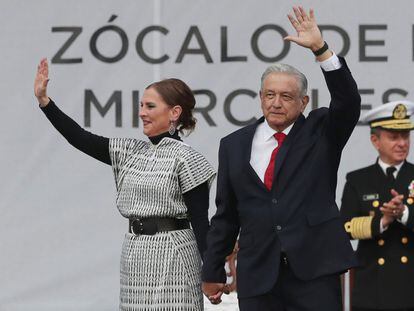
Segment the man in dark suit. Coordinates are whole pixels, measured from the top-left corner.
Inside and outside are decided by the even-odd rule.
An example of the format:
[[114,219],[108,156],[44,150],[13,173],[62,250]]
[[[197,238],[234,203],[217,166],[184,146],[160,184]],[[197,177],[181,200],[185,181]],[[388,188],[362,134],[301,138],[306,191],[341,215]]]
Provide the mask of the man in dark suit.
[[357,254],[361,266],[354,270],[354,285],[352,289],[352,311],[390,310],[399,311],[414,310],[414,176],[414,165],[406,161],[409,152],[410,140],[410,132],[414,126],[408,117],[414,112],[414,104],[407,101],[397,101],[382,105],[370,111],[362,120],[371,126],[371,141],[378,152],[379,156],[375,164],[355,171],[348,174],[342,200],[341,213],[345,223],[345,227],[352,239],[359,240]]
[[221,294],[226,291],[224,263],[225,256],[231,252],[239,234],[239,247],[237,267],[237,287],[240,310],[334,311],[341,310],[340,274],[356,264],[352,248],[343,226],[335,200],[338,168],[342,150],[358,121],[360,112],[360,98],[356,84],[344,60],[339,58],[328,48],[321,35],[312,10],[308,13],[302,8],[294,7],[294,15],[287,15],[298,35],[284,38],[311,50],[320,64],[331,96],[330,107],[312,110],[306,119],[302,114],[308,102],[306,77],[292,66],[281,64],[269,67],[263,74],[260,93],[261,105],[264,116],[255,123],[239,130],[222,139],[220,144],[216,202],[217,211],[211,222],[211,227],[208,237],[208,248],[203,257],[203,291],[213,303],[219,303]]

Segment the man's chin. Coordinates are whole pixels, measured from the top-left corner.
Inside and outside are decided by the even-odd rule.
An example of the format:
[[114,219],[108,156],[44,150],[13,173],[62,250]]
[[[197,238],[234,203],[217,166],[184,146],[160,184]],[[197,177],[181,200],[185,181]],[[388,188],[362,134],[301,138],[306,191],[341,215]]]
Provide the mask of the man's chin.
[[394,158],[396,163],[400,163],[404,161],[405,159],[406,161],[407,155],[408,154],[403,154],[405,155],[398,155]]
[[274,118],[270,118],[268,119],[267,120],[267,121],[269,125],[269,126],[274,127],[283,127],[286,122],[285,120],[282,120]]

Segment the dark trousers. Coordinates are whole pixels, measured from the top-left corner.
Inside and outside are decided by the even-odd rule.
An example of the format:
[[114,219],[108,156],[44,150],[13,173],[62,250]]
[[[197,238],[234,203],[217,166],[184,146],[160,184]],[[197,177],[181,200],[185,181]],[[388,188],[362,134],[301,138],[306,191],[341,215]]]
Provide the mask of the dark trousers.
[[295,276],[290,268],[289,264],[282,260],[278,279],[275,285],[270,292],[264,295],[239,299],[239,305],[240,311],[332,311],[342,311],[342,294],[339,274],[321,277],[310,281],[304,281],[299,279]]
[[414,308],[397,309],[391,309],[393,310],[387,309],[368,309],[364,308],[352,307],[351,310],[354,311],[414,311]]

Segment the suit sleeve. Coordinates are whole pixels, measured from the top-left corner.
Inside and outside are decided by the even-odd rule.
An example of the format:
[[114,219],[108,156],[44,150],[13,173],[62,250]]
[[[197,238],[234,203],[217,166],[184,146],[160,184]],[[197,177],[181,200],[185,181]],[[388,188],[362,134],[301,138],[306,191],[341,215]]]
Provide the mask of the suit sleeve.
[[237,209],[237,200],[230,181],[229,170],[229,161],[225,146],[222,139],[219,150],[219,165],[217,179],[217,189],[216,202],[217,210],[211,221],[210,230],[207,236],[207,249],[204,255],[203,270],[202,278],[204,282],[215,282],[224,283],[226,280],[226,275],[224,267],[226,256],[232,252],[239,232],[239,225]]
[[374,238],[380,235],[380,221],[381,217],[377,214],[374,216],[364,215],[361,208],[360,196],[355,186],[347,175],[347,181],[344,188],[340,212],[343,220],[345,229],[351,239],[356,239],[361,240]]
[[346,63],[344,58],[340,57],[342,67],[339,69],[331,71],[326,71],[322,70],[331,96],[331,100],[329,108],[328,127],[328,132],[331,136],[333,140],[338,146],[342,150],[350,136],[359,119],[360,111],[361,98],[358,91],[357,85]]

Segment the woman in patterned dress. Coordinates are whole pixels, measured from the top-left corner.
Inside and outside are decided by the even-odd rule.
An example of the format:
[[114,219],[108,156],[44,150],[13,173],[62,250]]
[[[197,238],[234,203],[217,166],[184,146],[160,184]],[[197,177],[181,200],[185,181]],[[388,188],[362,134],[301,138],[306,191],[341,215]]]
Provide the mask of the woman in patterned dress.
[[121,215],[129,219],[129,228],[123,243],[120,266],[120,310],[136,311],[141,310],[203,310],[203,302],[200,273],[201,255],[206,247],[206,235],[209,226],[208,219],[209,188],[215,175],[213,168],[203,156],[181,141],[178,132],[191,131],[195,125],[195,120],[192,115],[195,99],[189,87],[179,79],[168,79],[153,83],[146,88],[141,101],[140,114],[144,127],[144,134],[149,137],[149,142],[135,139],[117,138],[108,138],[95,135],[85,130],[61,111],[47,95],[48,73],[48,64],[46,59],[42,59],[38,67],[34,85],[34,92],[40,107],[54,127],[75,147],[89,155],[111,166],[114,172],[117,194],[116,203]]

